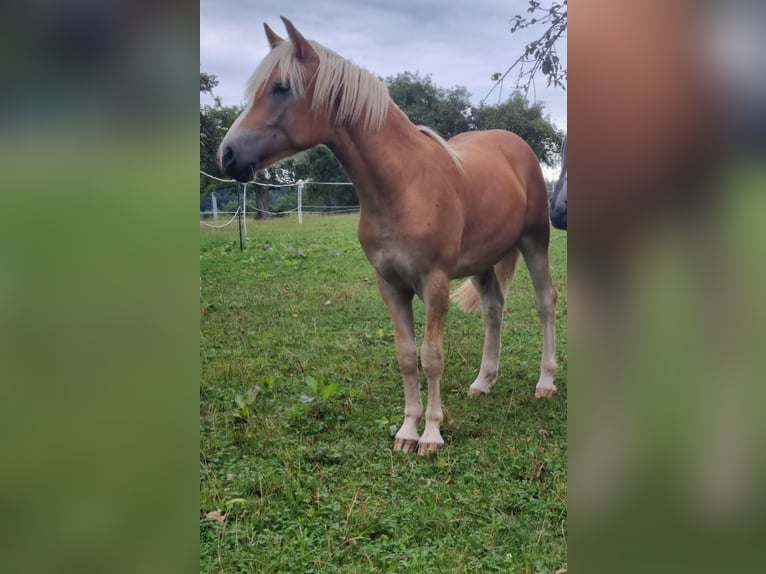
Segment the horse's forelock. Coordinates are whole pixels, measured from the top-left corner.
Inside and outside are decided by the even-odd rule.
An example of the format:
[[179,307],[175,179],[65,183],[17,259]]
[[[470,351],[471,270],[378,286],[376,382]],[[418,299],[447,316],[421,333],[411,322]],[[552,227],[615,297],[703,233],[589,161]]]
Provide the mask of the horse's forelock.
[[[315,41],[308,40],[320,59],[315,78],[315,85],[312,107],[328,111],[335,102],[339,103],[335,118],[336,124],[352,124],[362,120],[367,128],[378,129],[386,116],[389,100],[387,86],[370,72],[359,67]],[[300,97],[305,92],[306,81],[300,61],[293,57],[293,46],[288,40],[271,50],[256,69],[247,84],[245,99],[250,102],[262,89],[275,68],[279,70],[280,82],[289,83],[295,96]]]
[[249,102],[262,90],[275,68],[279,69],[280,81],[289,83],[298,94],[303,94],[304,83],[300,67],[294,60],[291,42],[285,41],[272,49],[261,62],[248,80],[244,98]]

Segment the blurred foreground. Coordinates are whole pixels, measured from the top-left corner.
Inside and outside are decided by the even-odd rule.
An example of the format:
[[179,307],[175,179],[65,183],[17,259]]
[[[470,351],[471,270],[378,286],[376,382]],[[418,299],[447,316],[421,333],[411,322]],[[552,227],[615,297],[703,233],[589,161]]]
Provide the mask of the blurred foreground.
[[727,3],[710,7],[688,2],[639,2],[628,7],[609,2],[584,0],[572,5],[569,32],[569,194],[570,478],[569,565],[573,572],[727,572],[759,566],[760,542],[766,530],[765,504],[766,452],[763,448],[766,398],[763,344],[766,320],[763,217],[766,213],[766,166],[763,161],[766,138],[763,8],[752,3]]
[[12,9],[6,21],[14,35],[5,34],[7,66],[0,115],[0,148],[2,220],[0,227],[0,390],[3,466],[0,476],[0,552],[3,572],[113,573],[194,571],[197,566],[198,526],[198,228],[197,29],[196,5],[187,17],[168,3],[34,0]]

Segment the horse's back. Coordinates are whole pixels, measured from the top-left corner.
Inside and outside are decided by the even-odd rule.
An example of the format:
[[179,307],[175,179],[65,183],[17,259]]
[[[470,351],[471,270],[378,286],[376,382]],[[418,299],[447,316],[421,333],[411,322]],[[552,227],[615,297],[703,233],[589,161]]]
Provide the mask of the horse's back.
[[520,136],[505,130],[486,130],[460,133],[447,142],[462,157],[463,165],[464,196],[466,204],[482,199],[482,195],[494,195],[500,187],[504,192],[503,197],[514,203],[514,209],[517,213],[523,210],[523,228],[535,228],[548,225],[548,203],[546,186],[539,161],[533,150]]

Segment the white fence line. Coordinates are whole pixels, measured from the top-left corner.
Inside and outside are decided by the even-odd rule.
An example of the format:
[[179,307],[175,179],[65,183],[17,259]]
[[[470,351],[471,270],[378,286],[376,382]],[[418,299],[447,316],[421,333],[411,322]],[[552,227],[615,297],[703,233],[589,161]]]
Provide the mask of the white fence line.
[[[329,215],[349,213],[355,213],[360,211],[360,206],[351,206],[335,208],[327,205],[328,209],[324,210],[303,209],[302,214],[319,215]],[[274,212],[263,210],[250,206],[251,210],[255,210],[261,213],[276,216],[281,216],[297,214],[299,208],[295,208],[286,211]],[[221,225],[214,225],[207,223],[201,218],[200,223],[209,227],[224,227],[230,224],[239,212],[239,210],[234,212],[228,211],[218,211],[218,214],[224,215],[233,214],[232,219],[225,224]],[[201,212],[201,215],[212,215],[212,212]],[[317,207],[324,207],[322,206],[314,206]]]
[[200,223],[206,226],[214,228],[222,228],[227,226],[232,223],[240,211],[239,208],[234,212],[234,214],[230,220],[226,223],[221,225],[215,225],[207,223],[200,219]]
[[[309,213],[332,213],[347,210],[359,210],[359,205],[304,205],[303,208],[316,210]],[[250,211],[255,210],[264,213],[279,215],[292,213],[297,211],[297,207],[286,211],[274,212],[258,209],[251,204],[249,207]],[[217,213],[224,215],[237,213],[237,211],[224,211],[218,210]],[[212,211],[199,212],[205,214],[212,214]],[[244,211],[242,215],[246,215]]]
[[[247,184],[252,184],[264,187],[290,187],[297,186],[298,190],[298,207],[284,212],[273,212],[255,207],[250,207],[260,213],[271,215],[282,215],[297,212],[299,224],[302,224],[302,213],[324,214],[359,212],[360,206],[302,206],[302,192],[306,184],[323,185],[354,185],[349,182],[321,182],[300,180],[296,182],[292,182],[275,184],[273,183],[269,184],[252,180],[248,182],[240,182],[230,179],[223,179],[212,175],[200,170],[200,174],[213,180],[225,183],[242,183],[243,187],[242,192],[242,211],[246,222],[246,208],[247,204],[246,191]],[[200,218],[200,223],[209,227],[216,228],[222,228],[227,226],[235,219],[241,208],[238,207],[231,220],[222,225],[214,225],[206,223]],[[217,213],[229,214],[233,212],[224,212],[218,211]],[[311,211],[320,208],[325,211]],[[247,234],[246,223],[245,225],[245,234]],[[309,211],[304,210],[309,207]]]
[[237,180],[229,179],[223,179],[212,175],[200,169],[200,174],[219,182],[228,183],[239,183],[252,184],[267,187],[286,187],[297,186],[301,184],[328,185],[348,185],[352,186],[353,184],[349,182],[320,182],[308,180],[300,180],[296,182],[280,183],[264,183],[253,180],[245,182],[238,182]]

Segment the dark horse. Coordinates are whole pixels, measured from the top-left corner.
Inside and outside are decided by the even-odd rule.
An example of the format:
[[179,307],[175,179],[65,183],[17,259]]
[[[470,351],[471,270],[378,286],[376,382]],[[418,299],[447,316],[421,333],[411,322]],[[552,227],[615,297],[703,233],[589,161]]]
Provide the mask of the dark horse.
[[567,139],[565,136],[562,146],[561,154],[562,160],[562,168],[558,179],[555,185],[553,194],[550,203],[550,217],[552,225],[557,229],[567,230]]

